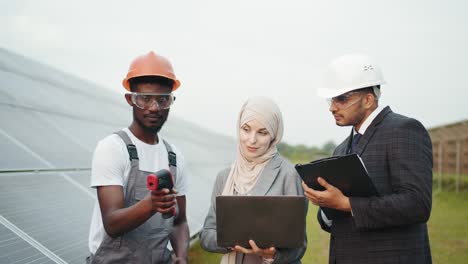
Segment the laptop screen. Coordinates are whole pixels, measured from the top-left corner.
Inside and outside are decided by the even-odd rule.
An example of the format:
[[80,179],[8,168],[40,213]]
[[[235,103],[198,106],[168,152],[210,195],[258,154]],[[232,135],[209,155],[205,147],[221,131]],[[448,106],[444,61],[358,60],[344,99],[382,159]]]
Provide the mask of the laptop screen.
[[250,248],[248,241],[252,239],[261,248],[275,247],[278,248],[298,248],[304,246],[305,232],[305,221],[307,205],[307,200],[302,196],[217,196],[216,201],[217,241],[219,247],[231,247],[238,245],[246,248]]

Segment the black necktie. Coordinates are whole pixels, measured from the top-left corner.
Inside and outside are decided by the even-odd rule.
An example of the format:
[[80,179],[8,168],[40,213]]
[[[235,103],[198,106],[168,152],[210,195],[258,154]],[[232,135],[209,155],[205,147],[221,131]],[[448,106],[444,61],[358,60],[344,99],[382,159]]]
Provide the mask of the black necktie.
[[356,151],[357,145],[362,135],[358,133],[356,133],[353,137],[351,145],[351,153],[355,153]]

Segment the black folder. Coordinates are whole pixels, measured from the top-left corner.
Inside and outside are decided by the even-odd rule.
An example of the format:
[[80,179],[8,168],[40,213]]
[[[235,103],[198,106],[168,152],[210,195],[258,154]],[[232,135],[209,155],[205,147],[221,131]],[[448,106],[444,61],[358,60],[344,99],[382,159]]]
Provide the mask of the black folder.
[[[326,189],[317,182],[317,177],[321,177],[327,181],[327,182],[341,190],[343,194],[349,197],[364,197],[377,196],[378,194],[374,185],[369,177],[365,166],[360,157],[356,154],[349,154],[351,155],[339,156],[335,156],[318,160],[305,164],[297,164],[295,167],[303,181],[312,189],[322,191]],[[321,208],[329,220],[345,217],[351,215],[347,212],[328,208]]]

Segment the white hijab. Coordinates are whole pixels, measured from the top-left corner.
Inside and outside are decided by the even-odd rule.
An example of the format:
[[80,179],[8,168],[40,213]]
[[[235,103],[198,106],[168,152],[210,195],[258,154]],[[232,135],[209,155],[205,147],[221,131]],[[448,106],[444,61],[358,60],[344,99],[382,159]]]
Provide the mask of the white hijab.
[[[239,116],[237,125],[238,145],[237,158],[231,166],[231,169],[222,193],[222,195],[248,195],[255,185],[266,164],[277,154],[277,145],[283,137],[283,124],[282,115],[278,107],[271,99],[263,97],[254,97],[247,100],[242,107]],[[272,141],[268,150],[262,155],[251,160],[247,159],[240,145],[240,130],[243,125],[251,120],[256,120],[264,126],[272,137]],[[236,252],[231,252],[224,255],[221,260],[221,264],[231,264],[235,263],[236,256]],[[248,263],[262,263],[262,259],[256,256],[251,256],[247,255],[243,262]]]
[[[264,97],[252,97],[245,102],[240,111],[237,125],[238,143],[238,149],[236,159],[232,165],[230,172],[223,190],[222,195],[231,195],[235,194],[244,195],[248,194],[253,188],[265,166],[277,153],[277,145],[283,137],[283,124],[282,115],[277,105],[271,99]],[[241,127],[246,123],[255,119],[264,126],[272,137],[272,141],[268,150],[262,155],[251,160],[247,159],[240,145],[240,137],[239,135]]]

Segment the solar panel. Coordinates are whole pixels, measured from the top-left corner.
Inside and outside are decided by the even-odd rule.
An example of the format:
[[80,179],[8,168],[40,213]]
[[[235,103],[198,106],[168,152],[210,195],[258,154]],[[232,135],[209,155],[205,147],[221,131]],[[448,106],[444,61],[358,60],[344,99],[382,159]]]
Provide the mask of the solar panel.
[[[131,112],[121,96],[103,88],[0,48],[0,161],[0,263],[83,263],[88,253],[88,234],[92,211],[96,197],[94,189],[89,188],[92,153],[99,139],[130,124]],[[234,139],[213,133],[192,123],[184,121],[171,115],[161,133],[184,154],[192,177],[189,181],[189,190],[187,196],[187,213],[191,237],[200,231],[210,203],[211,188],[218,171],[228,166],[234,155]]]

